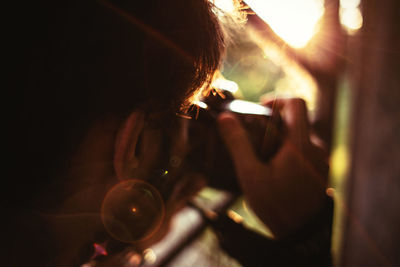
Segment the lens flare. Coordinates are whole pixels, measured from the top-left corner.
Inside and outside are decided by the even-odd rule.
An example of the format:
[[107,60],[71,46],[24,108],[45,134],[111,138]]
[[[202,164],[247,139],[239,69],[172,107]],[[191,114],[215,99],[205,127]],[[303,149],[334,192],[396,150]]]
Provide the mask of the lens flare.
[[142,241],[153,235],[159,228],[162,224],[165,212],[164,204],[160,193],[151,185],[145,181],[137,180],[127,180],[119,183],[112,188],[107,194],[103,201],[101,212],[101,217],[105,228],[111,236],[120,241],[129,243]]
[[293,47],[298,48],[304,47],[318,30],[317,24],[324,13],[324,0],[305,0],[301,1],[295,0],[247,0],[246,2],[258,16],[269,24],[273,31]]

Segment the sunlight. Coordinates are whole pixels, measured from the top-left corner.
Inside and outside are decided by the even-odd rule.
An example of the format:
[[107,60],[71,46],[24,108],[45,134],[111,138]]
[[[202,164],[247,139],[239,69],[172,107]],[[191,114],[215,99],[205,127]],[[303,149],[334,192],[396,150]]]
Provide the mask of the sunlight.
[[212,84],[212,87],[223,90],[228,91],[234,94],[235,93],[237,92],[239,88],[237,83],[236,82],[221,78],[218,78],[214,80]]
[[361,1],[362,0],[340,0],[340,6],[343,8],[356,8],[360,5]]
[[359,7],[360,3],[360,0],[341,0],[340,3],[340,21],[342,25],[347,30],[349,34],[353,34],[362,27],[363,22],[363,18]]
[[[285,75],[278,80],[275,84],[274,91],[264,97],[268,99],[279,97],[300,97],[306,101],[308,110],[312,112],[315,111],[317,86],[316,82],[312,76],[303,68],[294,62],[291,58],[284,54],[280,48],[274,44],[259,40],[258,44],[263,50],[266,57],[277,65],[279,65]],[[257,40],[255,35],[252,39]],[[252,31],[250,34],[254,34]]]
[[225,12],[229,13],[234,11],[235,9],[235,2],[234,4],[233,0],[210,0],[210,2],[212,2],[217,7]]
[[304,47],[311,39],[318,30],[318,23],[324,12],[324,0],[305,0],[301,1],[295,0],[247,0],[246,2],[258,16],[268,23],[274,32],[277,34],[290,45],[296,48]]
[[355,8],[356,9],[341,9],[340,16],[341,22],[349,32],[350,33],[352,33],[356,31],[361,28],[363,21],[361,13],[359,9]]

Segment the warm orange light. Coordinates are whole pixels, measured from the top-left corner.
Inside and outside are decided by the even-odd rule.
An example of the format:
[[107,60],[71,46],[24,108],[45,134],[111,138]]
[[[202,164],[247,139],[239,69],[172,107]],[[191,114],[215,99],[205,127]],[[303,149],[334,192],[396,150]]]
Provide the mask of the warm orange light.
[[127,265],[132,267],[136,267],[141,265],[142,261],[142,257],[138,254],[134,252],[131,252],[127,254],[126,258],[128,258],[128,263]]
[[232,219],[234,222],[238,223],[242,223],[243,221],[243,217],[239,215],[239,214],[232,210],[228,210],[227,213],[228,217]]
[[147,263],[152,264],[156,262],[157,258],[157,257],[155,253],[152,249],[148,248],[143,251],[143,257],[146,262]]
[[134,213],[138,212],[137,211],[137,208],[135,207],[134,207],[130,210]]
[[296,48],[300,48],[305,46],[318,30],[317,24],[324,12],[324,0],[301,0],[303,1],[295,0],[247,0],[246,2],[258,16],[268,23],[274,32],[278,35],[290,45]]
[[333,198],[335,193],[335,189],[331,187],[330,187],[326,189],[326,195],[327,195]]

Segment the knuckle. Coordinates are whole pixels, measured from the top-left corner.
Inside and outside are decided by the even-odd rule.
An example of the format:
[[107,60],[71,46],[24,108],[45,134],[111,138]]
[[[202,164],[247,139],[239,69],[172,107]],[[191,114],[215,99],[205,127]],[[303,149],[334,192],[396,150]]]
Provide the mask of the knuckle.
[[300,98],[291,98],[289,101],[290,104],[293,105],[300,106],[304,106],[305,108],[306,104],[306,103],[304,99]]
[[288,104],[288,107],[290,107],[290,109],[296,112],[306,112],[307,110],[307,106],[305,100],[300,98],[294,98],[290,100]]

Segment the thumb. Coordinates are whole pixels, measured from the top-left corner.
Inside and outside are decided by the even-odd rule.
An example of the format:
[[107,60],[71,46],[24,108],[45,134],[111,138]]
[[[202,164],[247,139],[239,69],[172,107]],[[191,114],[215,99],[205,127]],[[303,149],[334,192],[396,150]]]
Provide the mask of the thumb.
[[258,160],[257,156],[256,156],[252,145],[245,130],[238,119],[231,113],[225,112],[220,114],[217,120],[218,124],[219,131],[224,142],[231,156],[235,166],[237,172],[239,176],[244,173],[251,169]]

